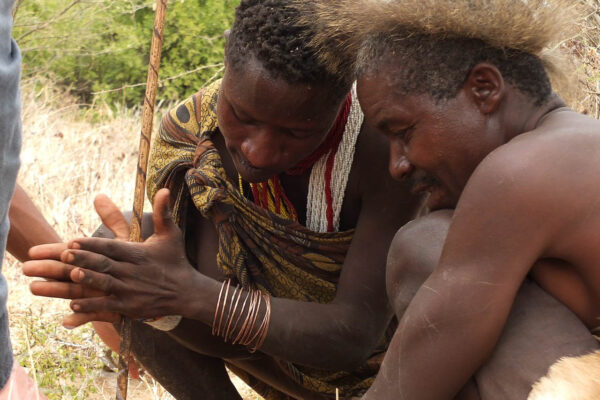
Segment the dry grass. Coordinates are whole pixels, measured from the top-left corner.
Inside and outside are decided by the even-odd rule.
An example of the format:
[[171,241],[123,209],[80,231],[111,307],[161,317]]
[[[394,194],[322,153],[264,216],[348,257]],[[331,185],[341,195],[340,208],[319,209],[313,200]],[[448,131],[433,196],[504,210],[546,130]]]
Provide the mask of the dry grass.
[[[61,236],[66,239],[90,234],[99,222],[91,206],[94,195],[101,192],[106,193],[123,209],[131,208],[138,143],[139,114],[137,110],[114,110],[101,104],[91,108],[79,105],[70,97],[51,85],[29,82],[23,84],[23,124],[24,144],[22,154],[23,166],[20,173],[19,181]],[[68,312],[66,302],[32,297],[28,289],[28,279],[22,276],[19,264],[8,256],[2,269],[10,285],[9,306],[14,351],[20,363],[27,367],[51,400],[62,399],[114,399],[114,376],[103,374],[101,356],[105,349],[89,325],[69,332],[60,326],[60,318]],[[583,33],[563,43],[563,47],[578,58],[579,84],[571,102],[572,107],[600,119],[600,0],[580,0],[591,7]],[[130,399],[168,399],[172,398],[155,382],[149,377],[131,384]],[[240,391],[246,399],[259,399],[249,389],[240,385]]]
[[569,53],[574,55],[577,62],[577,75],[579,83],[576,87],[574,94],[571,92],[567,97],[572,97],[571,106],[575,109],[594,117],[600,119],[600,0],[580,0],[582,4],[586,6],[587,13],[587,17],[582,24],[581,33],[572,39],[567,41],[562,45]]
[[[106,193],[123,209],[130,209],[132,205],[140,119],[138,110],[113,110],[103,105],[96,105],[92,108],[80,106],[68,95],[52,86],[23,82],[23,133],[22,166],[18,180],[63,239],[90,235],[100,223],[92,207],[92,199],[98,192]],[[104,347],[89,325],[69,332],[60,325],[61,317],[69,312],[65,301],[33,297],[28,290],[29,279],[21,274],[19,263],[8,255],[3,270],[10,287],[8,306],[14,351],[19,362],[28,368],[50,399],[114,399],[115,375],[102,371]],[[148,376],[139,381],[130,381],[130,399],[173,399]],[[246,399],[260,399],[237,379],[240,391]]]

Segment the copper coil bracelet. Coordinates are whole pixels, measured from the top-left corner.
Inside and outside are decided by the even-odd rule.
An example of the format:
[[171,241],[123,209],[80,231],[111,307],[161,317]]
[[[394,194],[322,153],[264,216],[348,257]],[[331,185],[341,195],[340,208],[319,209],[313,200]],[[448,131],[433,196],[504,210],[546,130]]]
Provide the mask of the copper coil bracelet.
[[[246,346],[250,352],[254,353],[262,346],[266,338],[269,326],[271,311],[270,296],[262,293],[258,290],[252,289],[245,291],[240,287],[236,286],[230,296],[231,280],[227,279],[223,283],[220,290],[212,326],[212,334],[216,336],[222,336],[225,342]],[[256,329],[256,327],[262,308],[263,300],[265,305],[262,321]]]

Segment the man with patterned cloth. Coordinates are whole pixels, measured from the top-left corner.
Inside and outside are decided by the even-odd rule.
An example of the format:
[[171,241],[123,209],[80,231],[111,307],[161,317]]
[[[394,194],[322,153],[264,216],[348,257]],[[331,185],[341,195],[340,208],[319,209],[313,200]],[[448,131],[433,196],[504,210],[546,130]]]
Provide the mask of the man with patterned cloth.
[[[142,245],[104,239],[77,239],[61,254],[51,247],[36,248],[31,254],[39,258],[61,257],[61,261],[44,260],[26,264],[26,273],[53,278],[69,275],[73,282],[36,282],[32,286],[33,293],[74,299],[70,306],[76,312],[65,319],[65,325],[76,326],[91,320],[118,322],[121,314],[152,324],[135,323],[133,350],[143,365],[177,398],[239,399],[225,372],[224,362],[267,399],[332,399],[339,387],[342,399],[360,395],[370,386],[386,349],[391,312],[385,293],[385,268],[387,248],[395,231],[417,213],[418,199],[388,177],[385,137],[372,134],[363,122],[348,74],[329,74],[304,38],[315,33],[295,24],[300,14],[285,1],[242,1],[226,49],[226,70],[223,80],[207,87],[167,114],[154,142],[149,175],[149,196],[154,200],[153,235]],[[529,387],[517,384],[544,370],[548,365],[532,357],[524,372],[489,374],[490,380],[508,379],[507,389],[523,397]],[[120,238],[127,238],[127,228],[121,213],[103,196],[95,203],[105,223]],[[438,236],[416,236],[405,255],[426,255],[439,248]],[[419,279],[395,280],[392,274],[387,287],[410,298]],[[513,327],[529,347],[539,329],[516,322]],[[539,351],[539,345],[511,352],[525,357]],[[562,352],[550,347],[543,350],[552,357]],[[541,321],[549,315],[545,310],[537,309]],[[396,399],[397,392],[379,399]],[[547,329],[545,335],[553,338],[554,329]],[[400,169],[404,160],[394,158]],[[429,270],[416,268],[421,275]]]
[[[303,398],[312,399],[334,398],[338,388],[343,398],[364,393],[373,380],[386,347],[392,315],[385,292],[385,259],[395,229],[415,217],[420,201],[386,173],[386,140],[364,130],[359,105],[351,81],[327,73],[295,24],[298,14],[282,0],[250,0],[241,2],[226,47],[226,68],[223,80],[211,84],[167,114],[153,144],[149,170],[148,194],[154,205],[154,234],[142,245],[106,239],[86,239],[73,241],[61,261],[37,261],[24,265],[26,274],[49,277],[63,276],[66,268],[74,282],[34,282],[33,293],[72,298],[73,314],[63,322],[71,327],[93,320],[118,322],[121,314],[153,324],[134,323],[133,350],[138,360],[166,389],[179,399],[203,398],[228,399],[240,398],[225,372],[225,364],[267,399]],[[96,201],[106,225],[120,238],[126,237],[122,217],[103,196]],[[49,246],[31,252],[37,258],[50,257]],[[104,292],[105,297],[84,298],[92,290]]]

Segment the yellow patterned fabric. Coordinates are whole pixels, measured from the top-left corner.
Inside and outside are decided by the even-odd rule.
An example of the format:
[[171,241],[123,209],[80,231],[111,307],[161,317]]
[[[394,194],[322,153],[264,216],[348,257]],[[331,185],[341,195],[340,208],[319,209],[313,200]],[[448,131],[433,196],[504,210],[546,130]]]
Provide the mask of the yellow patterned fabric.
[[[297,222],[261,208],[245,197],[227,178],[218,152],[210,140],[218,132],[216,108],[220,82],[216,82],[193,96],[164,116],[158,135],[153,140],[150,158],[147,190],[151,201],[159,188],[168,187],[171,191],[174,218],[181,226],[186,207],[191,204],[215,224],[219,237],[218,266],[223,272],[246,288],[256,288],[273,296],[303,301],[326,303],[334,299],[341,269],[355,231],[328,233],[312,232]],[[282,369],[301,385],[313,391],[335,397],[335,389],[339,388],[344,397],[363,393],[370,386],[380,363],[371,363],[353,372],[320,371],[277,360]],[[267,400],[286,399],[284,395],[247,375],[239,374]],[[383,347],[377,354],[377,360],[382,355]]]

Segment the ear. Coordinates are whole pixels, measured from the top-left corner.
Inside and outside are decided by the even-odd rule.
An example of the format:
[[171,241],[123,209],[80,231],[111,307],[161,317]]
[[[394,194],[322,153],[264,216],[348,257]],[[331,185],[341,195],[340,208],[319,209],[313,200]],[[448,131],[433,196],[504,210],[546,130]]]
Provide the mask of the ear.
[[504,79],[498,68],[488,62],[483,62],[476,65],[471,70],[468,77],[463,86],[463,88],[479,108],[483,114],[488,114],[492,113],[498,108],[505,93]]

